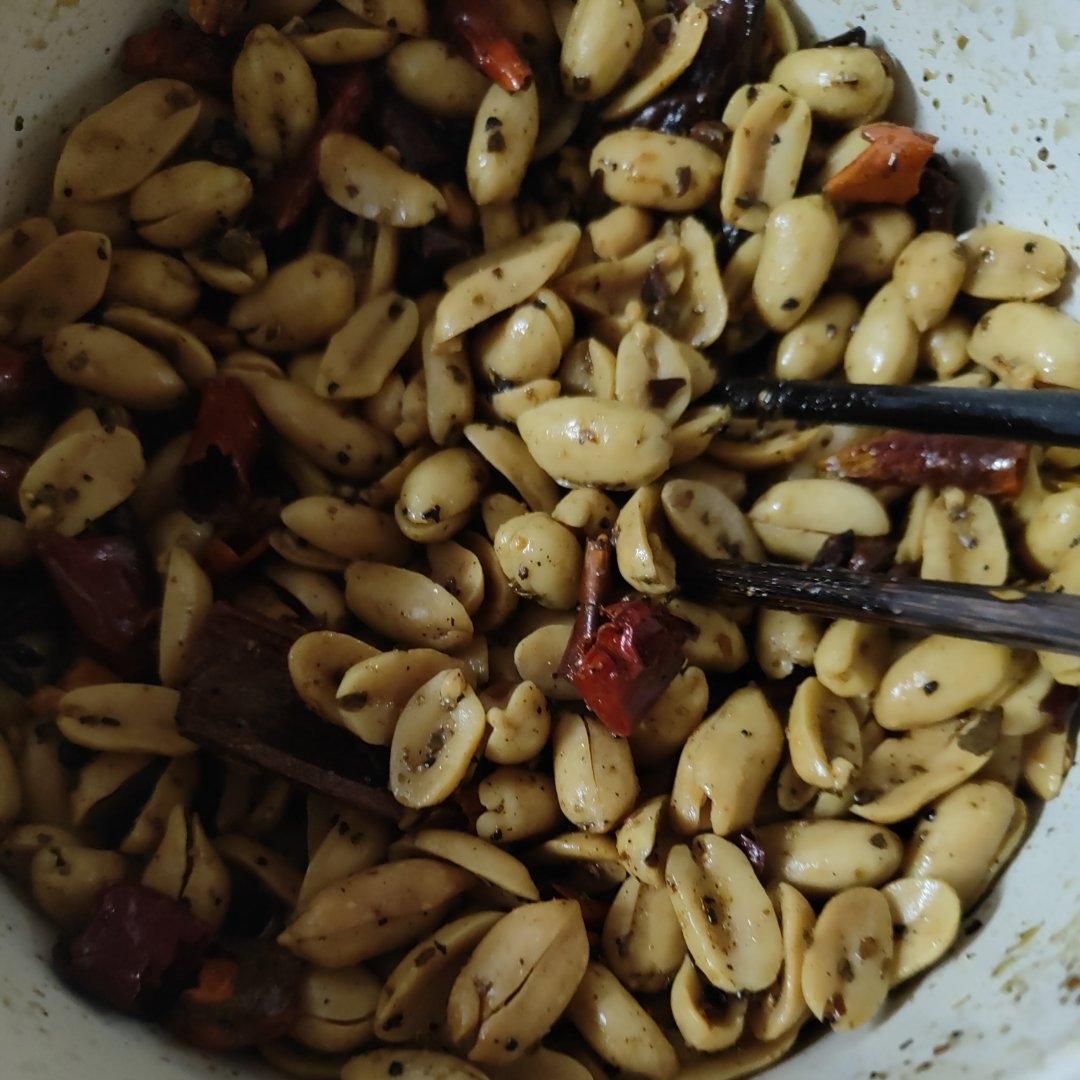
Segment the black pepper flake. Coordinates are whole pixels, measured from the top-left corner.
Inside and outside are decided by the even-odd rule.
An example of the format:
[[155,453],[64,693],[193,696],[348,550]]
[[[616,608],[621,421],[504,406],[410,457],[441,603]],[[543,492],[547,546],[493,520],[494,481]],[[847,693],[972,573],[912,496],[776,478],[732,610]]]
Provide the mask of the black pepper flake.
[[658,21],[652,28],[652,32],[655,39],[662,44],[667,44],[671,39],[674,30],[673,21],[669,16]]
[[25,124],[24,118],[20,115],[16,115],[14,123],[14,130],[17,132],[23,132]]
[[787,311],[796,310],[799,306],[799,300],[795,297],[789,297],[780,304],[782,310]]
[[690,189],[692,181],[692,171],[690,167],[685,165],[677,167],[675,174],[676,183],[675,186],[675,193],[679,196],[685,195]]
[[935,680],[928,680],[922,687],[924,694],[930,696],[937,692],[939,688],[939,682]]
[[396,321],[403,313],[405,309],[404,303],[398,299],[394,299],[390,304],[387,311],[388,318],[392,321]]
[[485,122],[485,131],[491,131],[502,126],[502,122],[499,117],[492,115],[487,118]]
[[391,1061],[388,1067],[388,1075],[392,1077],[397,1077],[403,1075],[404,1071],[404,1064],[400,1061]]
[[519,1043],[517,1039],[513,1037],[511,1037],[506,1040],[505,1046],[507,1051],[512,1053],[517,1050]]
[[337,453],[336,460],[342,466],[349,464],[350,460],[349,454],[342,450]]
[[487,152],[496,153],[506,150],[506,142],[504,134],[501,130],[494,130],[488,135],[487,144]]
[[888,845],[887,839],[884,833],[878,832],[871,835],[870,840],[871,845],[879,849],[885,849]]
[[1035,252],[1037,245],[1035,241],[1029,241],[1024,244],[1024,251],[1029,254]]

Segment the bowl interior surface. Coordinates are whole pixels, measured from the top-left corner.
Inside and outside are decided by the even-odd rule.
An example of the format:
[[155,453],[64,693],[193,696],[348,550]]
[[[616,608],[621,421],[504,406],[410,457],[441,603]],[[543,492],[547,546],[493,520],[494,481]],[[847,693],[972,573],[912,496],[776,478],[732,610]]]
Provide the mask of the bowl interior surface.
[[[860,24],[903,64],[897,90],[902,118],[940,137],[939,149],[955,164],[965,184],[967,221],[1000,221],[1053,235],[1075,253],[1080,252],[1080,49],[1075,0],[866,0],[858,5],[832,0],[789,2],[807,42],[834,34]],[[1031,835],[993,893],[966,921],[966,930],[949,959],[895,998],[877,1021],[853,1033],[822,1037],[768,1074],[776,1080],[804,1080],[809,1076],[889,1080],[920,1076],[1073,1080],[1080,1075],[1080,1039],[1076,1033],[1080,952],[1080,786],[1074,776],[1061,797],[1035,813]],[[5,0],[0,91],[0,203],[3,226],[47,205],[57,147],[64,130],[124,85],[115,65],[124,36],[157,20],[163,0]],[[195,1077],[268,1075],[253,1062],[208,1057],[178,1045],[158,1030],[99,1011],[66,992],[47,965],[54,934],[5,881],[0,890],[0,1075],[21,1080],[97,1074],[116,1080],[190,1080]],[[1064,306],[1080,316],[1076,295]]]

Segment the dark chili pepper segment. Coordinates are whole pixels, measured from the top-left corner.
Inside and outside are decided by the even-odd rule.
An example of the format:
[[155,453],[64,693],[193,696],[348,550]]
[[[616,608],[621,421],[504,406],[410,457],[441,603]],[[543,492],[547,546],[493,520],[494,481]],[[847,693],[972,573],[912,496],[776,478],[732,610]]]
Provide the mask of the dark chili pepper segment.
[[1031,450],[1026,444],[1007,440],[949,435],[934,435],[903,431],[889,431],[863,442],[851,445],[824,460],[823,467],[837,476],[876,483],[896,483],[910,485],[952,486],[983,495],[1014,497],[1020,493]]
[[125,73],[144,78],[174,78],[226,97],[231,93],[232,69],[237,50],[220,38],[211,36],[172,12],[166,12],[157,26],[146,32],[130,36],[124,42],[121,59],[121,68]]
[[[752,81],[765,34],[765,0],[717,0],[705,8],[708,24],[694,61],[668,92],[645,106],[629,124],[671,134],[688,134],[700,122],[719,120],[728,99],[738,87]],[[680,10],[686,4],[676,4]]]
[[444,8],[444,20],[449,35],[472,65],[509,93],[517,92],[528,86],[532,78],[531,68],[504,30],[499,19],[496,5],[489,0],[448,0]]
[[88,643],[100,650],[119,670],[130,671],[140,663],[146,633],[154,621],[153,580],[142,554],[134,542],[125,536],[87,535],[73,538],[51,533],[39,533],[34,536],[35,549],[72,622]]
[[296,159],[264,187],[261,197],[263,207],[274,229],[281,232],[296,224],[309,206],[318,186],[318,169],[319,151],[323,137],[329,133],[355,131],[373,99],[371,81],[365,67],[358,65],[341,65],[326,82],[324,94],[328,101],[321,119],[305,149]]
[[245,501],[250,493],[252,467],[262,444],[261,412],[241,380],[228,376],[218,376],[204,384],[195,426],[182,463],[181,490],[190,507],[200,513],[208,513],[218,507]]
[[78,933],[58,943],[53,955],[59,972],[72,986],[99,1001],[127,1013],[154,1013],[168,997],[193,981],[201,953],[212,935],[209,927],[196,917],[185,903],[138,884],[120,882],[106,886],[98,897],[87,925]]
[[956,233],[955,221],[959,202],[960,184],[946,158],[940,154],[932,154],[920,177],[918,192],[908,207],[916,218],[920,231],[933,230]]

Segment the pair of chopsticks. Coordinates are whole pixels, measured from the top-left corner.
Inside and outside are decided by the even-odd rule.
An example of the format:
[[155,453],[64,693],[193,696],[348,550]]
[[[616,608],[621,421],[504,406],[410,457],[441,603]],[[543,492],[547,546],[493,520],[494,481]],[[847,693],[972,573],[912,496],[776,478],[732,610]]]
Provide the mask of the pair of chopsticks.
[[[898,628],[997,642],[1012,647],[1080,655],[1080,596],[1022,591],[1011,587],[995,588],[890,577],[837,568],[688,560],[680,568],[680,584],[688,596],[712,600],[749,600],[766,607],[831,617],[885,623]],[[902,387],[746,378],[722,382],[709,394],[712,402],[729,405],[734,416],[852,424],[947,435],[983,436],[1059,446],[1080,446],[1080,392],[1065,390],[998,390],[939,387]]]

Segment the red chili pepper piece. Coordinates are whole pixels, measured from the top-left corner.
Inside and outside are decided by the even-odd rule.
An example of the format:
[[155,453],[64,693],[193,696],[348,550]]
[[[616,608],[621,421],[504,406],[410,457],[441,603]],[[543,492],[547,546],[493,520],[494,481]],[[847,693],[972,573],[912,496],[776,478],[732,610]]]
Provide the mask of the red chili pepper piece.
[[296,1019],[298,1011],[298,990],[304,964],[297,957],[270,941],[251,941],[223,946],[224,955],[206,959],[199,973],[198,984],[181,995],[171,1019],[172,1027],[181,1038],[206,1050],[229,1051],[273,1041],[285,1035]]
[[196,917],[186,904],[141,885],[120,882],[107,886],[96,900],[89,922],[81,932],[59,943],[53,956],[62,975],[77,989],[124,1012],[144,1012],[152,1008],[156,999],[171,984],[182,986],[194,974],[201,952],[211,936],[210,928]]
[[611,586],[612,576],[612,545],[609,537],[605,534],[587,541],[579,589],[579,606],[573,629],[560,665],[559,675],[572,680],[574,672],[580,667],[586,653],[593,646],[600,623],[602,606]]
[[1024,443],[988,438],[889,431],[870,439],[847,447],[823,462],[824,467],[839,476],[878,483],[927,484],[938,487],[954,486],[983,495],[1016,496],[1021,491],[1030,451]]
[[367,72],[362,65],[344,65],[325,82],[329,104],[303,153],[267,185],[262,194],[262,202],[275,229],[280,232],[295,224],[307,208],[317,188],[319,149],[324,135],[334,132],[349,132],[355,130],[372,100],[372,86]]
[[450,35],[471,64],[509,93],[517,92],[528,86],[532,78],[531,69],[501,25],[494,5],[487,0],[449,0],[444,9],[445,20]]
[[6,415],[25,408],[46,389],[49,378],[40,357],[0,343],[0,415]]
[[17,505],[19,488],[31,462],[30,458],[16,450],[5,447],[0,447],[0,506],[6,504],[12,506]]
[[87,641],[101,649],[120,670],[128,671],[139,658],[133,648],[153,620],[151,577],[139,550],[128,537],[90,535],[71,538],[52,533],[35,534],[36,550],[72,621]]
[[615,603],[601,610],[606,620],[598,627],[593,645],[586,651],[570,677],[586,704],[610,731],[625,737],[660,697],[684,664],[683,645],[689,636],[686,624],[662,607],[643,598]]
[[261,413],[252,396],[240,380],[230,376],[217,376],[204,385],[197,419],[182,465],[181,489],[189,505],[198,512],[205,513],[223,505],[236,505],[250,493],[251,470],[262,444]]
[[230,94],[235,49],[222,41],[205,33],[172,12],[164,14],[159,25],[148,31],[127,38],[122,50],[121,67],[124,72],[143,78],[165,77],[178,79],[216,94],[226,96]]

